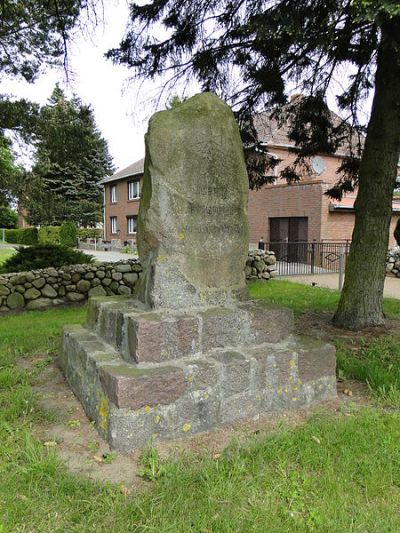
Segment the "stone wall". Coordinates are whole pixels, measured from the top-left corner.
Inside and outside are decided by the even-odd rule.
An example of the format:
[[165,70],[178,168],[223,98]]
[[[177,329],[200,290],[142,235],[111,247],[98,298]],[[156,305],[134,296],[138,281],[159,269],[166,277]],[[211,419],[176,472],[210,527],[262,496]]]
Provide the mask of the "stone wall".
[[386,272],[400,278],[400,247],[396,247],[391,249],[390,249],[387,254],[386,263]]
[[84,301],[93,295],[130,295],[142,268],[137,258],[116,263],[102,263],[94,265],[75,265],[58,268],[50,268],[21,273],[13,273],[0,275],[0,312],[24,309],[28,310],[41,309],[53,306]]
[[[79,265],[67,266],[56,269],[50,268],[21,273],[0,274],[0,314],[12,310],[36,310],[69,303],[83,302],[91,296],[122,295],[127,295],[131,294],[142,268],[137,258],[115,263],[101,263],[94,265]],[[248,280],[262,279],[267,280],[277,275],[275,253],[268,251],[255,250],[250,252],[246,265],[246,276]]]
[[248,251],[249,252],[245,270],[246,274],[246,279],[249,280],[262,279],[266,280],[278,276],[277,270],[275,253],[271,251],[255,250]]

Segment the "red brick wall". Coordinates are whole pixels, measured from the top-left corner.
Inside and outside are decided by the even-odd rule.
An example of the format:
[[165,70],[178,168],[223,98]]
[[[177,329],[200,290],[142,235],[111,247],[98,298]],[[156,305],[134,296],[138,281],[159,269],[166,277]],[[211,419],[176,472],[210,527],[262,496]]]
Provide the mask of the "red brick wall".
[[[131,240],[136,240],[136,235],[128,234],[127,221],[127,216],[132,215],[138,215],[140,199],[128,200],[128,182],[136,180],[133,178],[125,178],[114,182],[106,183],[104,188],[105,192],[105,234],[106,240],[119,239],[122,241]],[[110,217],[113,216],[117,217],[117,224],[118,234],[111,234],[111,228]],[[117,203],[111,203],[111,188],[113,185],[117,185]]]

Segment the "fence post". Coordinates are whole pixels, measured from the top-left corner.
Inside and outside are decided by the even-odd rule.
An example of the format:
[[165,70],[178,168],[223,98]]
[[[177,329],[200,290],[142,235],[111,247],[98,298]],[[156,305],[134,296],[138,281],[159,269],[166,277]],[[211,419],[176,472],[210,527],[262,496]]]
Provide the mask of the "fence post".
[[315,258],[315,245],[314,241],[311,245],[311,274],[314,274]]
[[344,274],[344,270],[346,250],[344,247],[340,247],[339,250],[339,291],[342,291],[343,286]]
[[96,252],[97,248],[97,237],[95,237],[94,242],[94,249]]

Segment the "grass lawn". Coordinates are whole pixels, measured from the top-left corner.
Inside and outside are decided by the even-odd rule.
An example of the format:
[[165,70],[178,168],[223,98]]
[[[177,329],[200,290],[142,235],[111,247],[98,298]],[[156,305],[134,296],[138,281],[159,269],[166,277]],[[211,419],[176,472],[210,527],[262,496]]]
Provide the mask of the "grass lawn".
[[0,248],[0,265],[3,263],[10,257],[15,253],[14,249],[6,248]]
[[[83,323],[85,316],[85,308],[69,308],[40,312],[32,312],[0,318],[0,532],[32,531],[39,532],[121,532],[132,531],[217,533],[224,532],[271,532],[400,531],[400,412],[395,405],[388,409],[385,394],[379,394],[379,385],[372,383],[378,401],[367,407],[350,402],[336,413],[321,411],[296,428],[282,424],[275,432],[251,434],[243,444],[232,443],[217,459],[208,453],[187,454],[161,462],[155,449],[151,448],[142,456],[143,470],[149,476],[148,490],[123,494],[119,486],[97,483],[71,474],[57,457],[57,452],[32,438],[32,428],[39,422],[52,417],[38,408],[32,387],[46,363],[56,354],[60,329],[63,323]],[[364,370],[374,376],[382,370],[381,382],[387,383],[391,373],[400,376],[399,342],[395,337],[385,336],[363,345],[357,345],[357,351],[344,347],[340,371],[350,374],[361,373],[359,362],[364,360]],[[337,292],[274,280],[270,283],[251,285],[252,296],[269,299],[292,307],[298,317],[306,310],[333,310]],[[27,371],[15,361],[33,360],[37,354],[46,354],[45,361]],[[388,312],[398,316],[395,304],[386,302]],[[391,387],[396,393],[400,385],[395,379]],[[368,379],[366,372],[360,379]]]

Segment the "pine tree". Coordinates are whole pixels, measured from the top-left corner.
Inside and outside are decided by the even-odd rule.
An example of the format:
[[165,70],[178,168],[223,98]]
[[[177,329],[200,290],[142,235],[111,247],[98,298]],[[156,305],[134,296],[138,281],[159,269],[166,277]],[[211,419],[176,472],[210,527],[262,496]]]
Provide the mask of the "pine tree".
[[102,198],[99,181],[112,171],[112,165],[106,141],[102,137],[96,126],[92,109],[75,96],[68,101],[61,89],[56,86],[47,105],[43,107],[40,111],[34,143],[36,148],[35,162],[32,172],[30,189],[27,193],[26,205],[31,223],[57,225],[69,219],[78,225],[87,226],[94,225],[102,219]]

